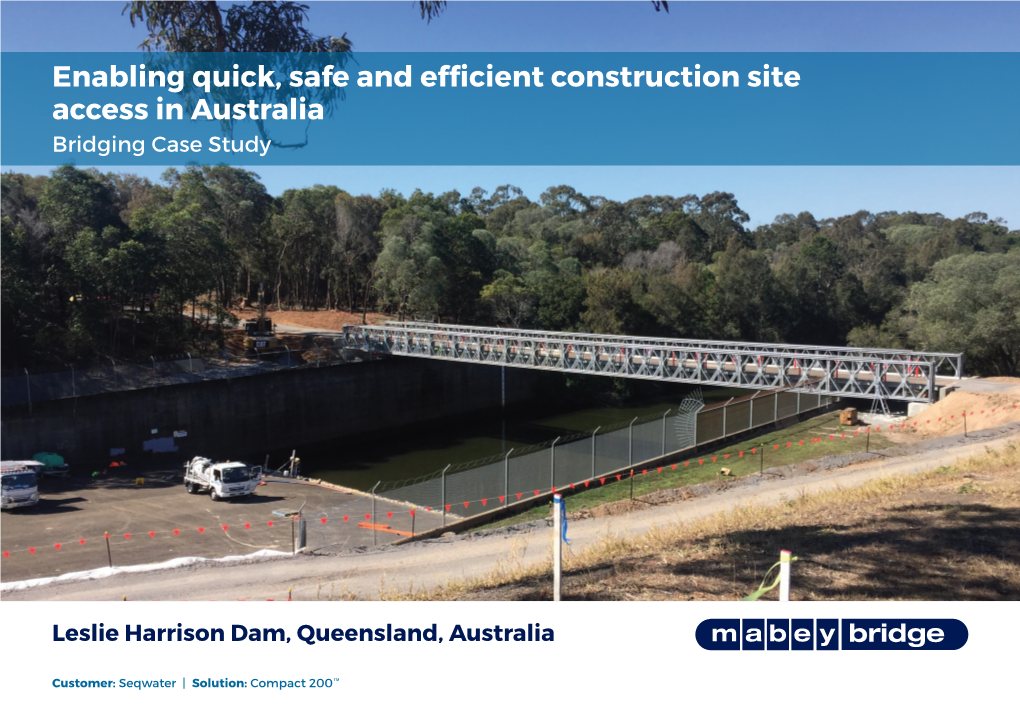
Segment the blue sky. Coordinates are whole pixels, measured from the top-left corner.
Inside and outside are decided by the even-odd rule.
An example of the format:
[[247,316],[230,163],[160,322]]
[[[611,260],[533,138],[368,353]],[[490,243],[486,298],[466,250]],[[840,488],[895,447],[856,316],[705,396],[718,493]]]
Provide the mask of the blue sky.
[[[649,1],[631,2],[451,2],[448,11],[427,26],[410,2],[310,2],[310,29],[319,34],[348,34],[358,51],[752,51],[853,52],[1020,51],[1020,2],[671,2],[670,13],[656,13]],[[980,209],[1020,227],[1020,167],[922,167],[609,167],[439,167],[344,168],[266,167],[256,169],[271,193],[316,183],[333,183],[353,193],[374,193],[387,186],[408,194],[417,187],[436,193],[455,188],[466,194],[476,185],[491,190],[503,183],[517,184],[532,198],[551,185],[567,183],[584,193],[622,199],[650,193],[680,195],[725,190],[735,193],[755,225],[770,221],[777,213],[809,210],[819,217],[839,216],[862,209],[937,211],[953,217]],[[132,51],[145,36],[122,16],[123,0],[108,2],[0,2],[0,47],[5,51]],[[157,178],[164,168],[103,168],[107,170],[138,173]],[[0,165],[5,170],[48,172],[51,168],[16,168]]]

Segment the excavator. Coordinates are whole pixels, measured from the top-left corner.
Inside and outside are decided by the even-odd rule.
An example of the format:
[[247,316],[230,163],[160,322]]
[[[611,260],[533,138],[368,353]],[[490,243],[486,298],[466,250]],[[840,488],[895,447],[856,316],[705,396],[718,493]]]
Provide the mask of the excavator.
[[264,284],[260,282],[258,294],[258,315],[257,320],[246,321],[244,325],[245,331],[245,351],[249,354],[260,354],[270,351],[274,351],[278,348],[279,344],[271,319],[266,316],[266,308],[264,288]]

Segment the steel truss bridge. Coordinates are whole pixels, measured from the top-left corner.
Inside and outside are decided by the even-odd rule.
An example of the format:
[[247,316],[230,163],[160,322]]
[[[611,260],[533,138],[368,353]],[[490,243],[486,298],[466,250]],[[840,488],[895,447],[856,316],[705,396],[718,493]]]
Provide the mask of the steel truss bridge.
[[564,372],[763,390],[793,389],[803,392],[869,400],[883,408],[889,400],[931,403],[937,399],[937,388],[962,377],[963,355],[888,349],[773,344],[581,334],[411,322],[388,322],[383,326],[344,326],[343,339],[345,347],[375,353]]

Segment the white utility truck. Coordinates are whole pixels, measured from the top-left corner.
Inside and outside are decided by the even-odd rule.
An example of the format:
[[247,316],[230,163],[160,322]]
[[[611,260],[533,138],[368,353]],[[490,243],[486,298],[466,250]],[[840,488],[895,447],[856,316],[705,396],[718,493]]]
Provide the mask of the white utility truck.
[[262,466],[249,467],[239,462],[213,463],[209,458],[195,457],[185,465],[184,482],[187,492],[192,494],[208,492],[214,502],[226,498],[251,495],[262,480]]
[[35,461],[2,461],[0,465],[0,476],[2,476],[0,495],[0,507],[5,510],[36,505],[39,500],[38,478],[43,464]]

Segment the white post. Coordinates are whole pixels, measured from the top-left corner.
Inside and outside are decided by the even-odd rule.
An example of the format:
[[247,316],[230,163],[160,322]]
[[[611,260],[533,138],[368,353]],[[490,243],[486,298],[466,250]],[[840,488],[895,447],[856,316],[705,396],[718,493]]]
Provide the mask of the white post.
[[791,552],[787,550],[781,550],[780,563],[780,601],[785,602],[790,601],[791,565]]
[[562,556],[562,495],[557,493],[553,498],[553,573],[554,577],[553,582],[553,600],[557,602],[561,601],[561,578]]
[[371,490],[371,511],[372,519],[373,541],[373,546],[377,546],[376,506],[376,490],[382,481],[380,481],[375,484]]
[[446,474],[448,470],[453,464],[448,464],[448,466],[443,469],[441,479],[442,523],[444,528],[446,524]]
[[504,459],[504,506],[508,505],[509,501],[509,458],[515,449],[512,448],[506,455]]
[[558,436],[552,443],[551,447],[550,480],[551,488],[555,487],[555,449],[556,443],[561,439]]
[[628,427],[628,443],[629,447],[628,452],[628,466],[633,466],[633,425],[638,419],[636,416],[630,423]]

